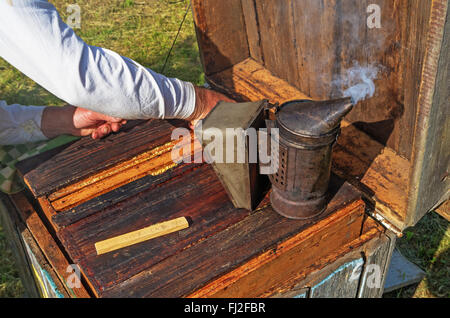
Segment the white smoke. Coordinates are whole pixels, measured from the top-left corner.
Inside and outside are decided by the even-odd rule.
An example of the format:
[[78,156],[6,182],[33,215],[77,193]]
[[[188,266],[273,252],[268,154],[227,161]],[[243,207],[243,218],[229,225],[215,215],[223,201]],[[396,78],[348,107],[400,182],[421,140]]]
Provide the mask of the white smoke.
[[374,65],[364,66],[360,66],[357,62],[353,67],[347,70],[343,76],[337,80],[333,81],[334,85],[338,85],[343,88],[341,93],[346,97],[351,97],[354,104],[374,96],[376,88],[374,81],[377,77],[379,72],[380,67]]

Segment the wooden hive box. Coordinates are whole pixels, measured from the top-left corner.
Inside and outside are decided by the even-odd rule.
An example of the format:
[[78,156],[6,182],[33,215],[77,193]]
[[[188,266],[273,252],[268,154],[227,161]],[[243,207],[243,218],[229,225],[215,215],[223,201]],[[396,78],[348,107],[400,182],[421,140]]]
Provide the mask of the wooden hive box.
[[[399,231],[414,225],[429,211],[439,206],[450,198],[450,181],[448,174],[450,164],[449,43],[448,0],[405,0],[383,1],[336,0],[328,1],[302,0],[234,0],[225,2],[193,0],[194,15],[201,56],[207,80],[214,87],[242,100],[256,100],[267,98],[274,103],[307,97],[320,100],[341,95],[341,86],[335,83],[354,65],[377,65],[380,69],[374,97],[358,104],[347,117],[339,144],[335,149],[334,171],[361,189],[376,205],[376,212]],[[380,28],[370,28],[368,23],[375,4],[380,10]]]
[[[273,211],[266,196],[255,211],[235,209],[211,167],[205,163],[174,164],[170,156],[175,143],[171,139],[171,131],[185,124],[177,121],[138,121],[129,123],[123,131],[99,141],[84,139],[23,162],[18,167],[30,191],[2,198],[0,206],[5,225],[23,265],[22,276],[38,283],[27,286],[28,293],[54,297],[380,297],[396,235],[414,224],[427,212],[448,198],[449,181],[447,175],[449,155],[448,108],[448,0],[361,1],[270,0],[193,0],[192,4],[202,62],[207,79],[212,87],[240,100],[259,100],[267,97],[272,103],[301,98],[325,99],[338,93],[340,89],[326,84],[356,62],[383,64],[374,98],[361,103],[348,117],[334,151],[330,201],[327,211],[316,221],[296,221],[285,219]],[[190,228],[102,255],[95,255],[95,242],[181,216],[189,218]],[[378,30],[367,29],[366,21],[368,4],[378,4],[382,10],[382,28]],[[81,284],[77,284],[72,268],[80,269]],[[195,142],[191,148],[193,154],[201,150]],[[373,42],[377,45],[360,48],[363,44]]]

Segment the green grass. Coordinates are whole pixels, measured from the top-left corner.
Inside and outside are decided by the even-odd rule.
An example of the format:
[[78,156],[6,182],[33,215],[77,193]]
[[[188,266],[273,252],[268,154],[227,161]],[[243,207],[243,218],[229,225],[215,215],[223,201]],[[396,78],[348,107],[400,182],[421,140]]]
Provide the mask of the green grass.
[[12,254],[11,250],[9,248],[8,243],[4,235],[3,230],[0,223],[0,298],[11,297],[20,297],[23,295],[24,291]]
[[[171,46],[187,8],[188,1],[162,0],[143,0],[139,1],[125,0],[79,0],[75,2],[81,7],[81,29],[75,29],[76,33],[85,40],[88,44],[108,48],[122,55],[133,59],[145,66],[161,73],[166,56]],[[204,81],[196,40],[191,11],[189,12],[169,61],[163,74],[202,85]],[[26,77],[0,58],[0,98],[10,103],[41,105],[63,105],[63,102]],[[69,4],[73,5],[74,1],[55,0],[50,2],[54,4],[60,13],[65,22],[68,16],[66,9]]]
[[[165,0],[79,0],[75,2],[82,8],[81,28],[75,31],[89,44],[108,48],[130,58],[156,71],[160,72],[186,9],[187,1]],[[427,272],[427,277],[421,284],[390,293],[385,297],[449,297],[450,258],[449,254],[450,238],[450,228],[447,221],[433,213],[428,215],[413,229],[407,230],[405,237],[399,240],[398,246],[403,254]],[[61,105],[65,103],[54,96],[0,59],[0,98],[10,103],[18,103],[26,105]],[[204,79],[199,58],[191,12],[189,12],[179,38],[164,72],[166,76],[175,77],[201,85]],[[6,240],[0,226],[0,297],[19,297],[24,294],[11,253],[8,249]],[[66,6],[76,1],[52,0],[52,2],[58,9],[65,21],[67,19]]]
[[419,297],[423,298],[442,297],[450,298],[450,229],[449,222],[435,213],[429,213],[414,227],[406,230],[404,236],[397,241],[397,246],[401,253],[408,259],[420,267],[426,272],[426,276],[424,280],[418,284],[411,286],[386,294],[385,297]]

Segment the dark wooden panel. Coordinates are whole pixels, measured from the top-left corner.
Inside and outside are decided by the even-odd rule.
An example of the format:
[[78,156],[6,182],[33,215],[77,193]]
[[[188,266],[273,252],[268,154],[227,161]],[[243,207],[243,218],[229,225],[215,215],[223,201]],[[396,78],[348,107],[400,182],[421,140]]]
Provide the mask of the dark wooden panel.
[[[368,244],[365,248],[365,254],[366,262],[362,272],[360,286],[358,294],[358,298],[378,298],[382,297],[386,278],[390,262],[395,245],[396,237],[393,233],[387,232],[387,235],[382,235],[377,243],[378,244]],[[380,274],[378,282],[376,275]]]
[[196,168],[197,168],[197,165],[193,165],[183,164],[167,171],[165,173],[155,176],[150,175],[139,179],[123,186],[106,193],[68,210],[57,213],[52,218],[53,222],[60,228],[65,227],[83,219],[95,213],[108,207],[114,206],[120,202],[138,194],[143,191],[148,191],[169,180]]
[[[333,151],[333,171],[361,189],[370,200],[376,201],[376,209],[390,222],[399,229],[405,228],[405,221],[408,211],[406,206],[409,182],[410,162],[391,149],[381,144],[356,127],[345,121],[341,124],[342,130]],[[275,76],[260,64],[252,59],[248,59],[227,70],[219,73],[209,78],[209,82],[216,88],[226,92],[239,100],[247,100],[254,101],[266,99],[273,103],[282,103],[289,100],[309,98],[283,80]]]
[[261,38],[259,26],[259,18],[256,9],[256,0],[242,0],[242,4],[243,12],[245,20],[245,26],[246,26],[249,49],[250,53],[250,57],[262,64],[264,63],[264,57],[262,52],[261,43]]
[[61,249],[56,240],[50,233],[33,207],[23,193],[19,193],[10,196],[11,199],[20,218],[32,235],[37,244],[47,260],[70,295],[79,298],[86,298],[90,297],[88,290],[84,287],[84,283],[78,288],[70,288],[67,283],[66,280],[67,269],[70,263]]
[[358,290],[359,281],[361,274],[358,270],[364,263],[364,259],[361,257],[344,264],[316,285],[311,287],[310,298],[356,298]]
[[[361,129],[368,133],[381,143],[387,145],[406,158],[410,158],[417,104],[417,89],[421,76],[428,20],[431,0],[411,0],[288,0],[262,0],[256,1],[259,20],[262,52],[265,66],[272,72],[314,99],[325,99],[341,95],[343,86],[337,81],[345,76],[347,70],[357,63],[362,66],[373,64],[379,66],[379,75],[376,81],[376,93],[374,97],[358,104],[346,119],[352,122],[358,122]],[[367,9],[372,3],[381,7],[381,28],[368,28],[367,23],[368,14]]]
[[197,37],[200,50],[200,56],[203,64],[204,70],[207,75],[221,71],[249,57],[249,49],[247,40],[245,23],[243,14],[241,0],[229,0],[225,1],[217,0],[193,0],[192,3]]
[[[67,227],[58,232],[59,237],[73,261],[79,265],[98,295],[102,295],[104,289],[114,286],[202,239],[221,231],[248,215],[248,211],[234,208],[220,182],[210,166],[202,165],[194,169],[186,172],[157,187],[148,189],[124,201],[106,208]],[[153,224],[182,216],[187,217],[191,224],[189,228],[179,232],[138,244],[107,254],[97,256],[94,247],[95,242],[140,229]]]
[[[42,158],[31,158],[18,165],[18,169],[23,172],[30,171],[26,173],[23,173],[25,182],[36,197],[48,194],[62,187],[73,183],[85,178],[94,173],[112,166],[121,161],[132,157],[154,147],[161,145],[170,141],[170,132],[174,127],[166,121],[158,120],[151,120],[146,122],[142,122],[138,125],[134,127],[134,123],[117,134],[113,134],[101,140],[93,140],[90,138],[83,138],[67,147],[47,160],[36,164],[36,161],[42,160]],[[34,166],[34,170],[28,171],[30,166]]]
[[[164,260],[157,264],[142,271],[133,277],[106,290],[102,295],[108,297],[121,297],[125,296],[140,297],[177,297],[187,295],[213,279],[226,273],[256,256],[274,247],[279,243],[309,227],[320,220],[295,221],[285,218],[274,212],[271,208],[267,207],[249,215],[245,219],[207,239],[178,253],[174,256]],[[321,216],[322,220],[346,205],[357,200],[360,196],[358,192],[347,183],[343,185],[340,181],[333,179],[333,189],[334,195],[326,212]]]
[[430,21],[430,32],[427,39],[429,49],[425,57],[424,75],[420,85],[419,103],[421,107],[419,111],[416,126],[416,136],[413,151],[414,166],[408,203],[413,212],[407,221],[408,225],[414,225],[428,212],[450,198],[450,178],[449,174],[450,164],[450,19],[450,2],[446,0],[433,1],[432,13]]
[[296,14],[294,6],[294,1],[290,0],[277,1],[269,0],[256,0],[257,16],[261,17],[259,21],[261,41],[262,53],[264,57],[264,65],[277,76],[288,81],[289,83],[294,84],[300,80],[300,75],[297,64],[297,53],[298,44],[294,30],[294,14]]

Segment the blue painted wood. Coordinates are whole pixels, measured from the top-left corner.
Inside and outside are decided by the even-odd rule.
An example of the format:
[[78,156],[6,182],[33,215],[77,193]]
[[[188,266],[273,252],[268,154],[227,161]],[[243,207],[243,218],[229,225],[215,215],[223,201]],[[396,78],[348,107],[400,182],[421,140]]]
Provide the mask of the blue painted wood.
[[310,297],[313,298],[355,298],[357,295],[359,283],[364,262],[363,257],[345,263],[319,283],[311,288]]
[[32,269],[37,285],[40,289],[43,298],[64,298],[63,292],[59,290],[56,284],[51,276],[48,271],[43,268],[32,251],[25,239],[23,239],[24,247],[25,245],[25,250],[29,258]]

